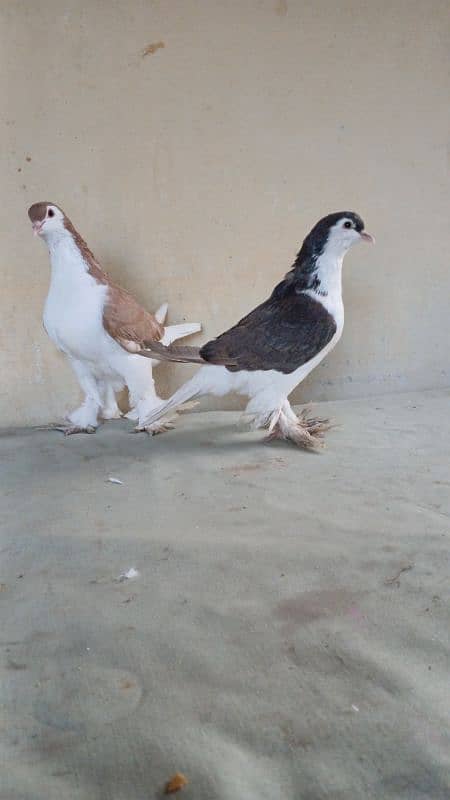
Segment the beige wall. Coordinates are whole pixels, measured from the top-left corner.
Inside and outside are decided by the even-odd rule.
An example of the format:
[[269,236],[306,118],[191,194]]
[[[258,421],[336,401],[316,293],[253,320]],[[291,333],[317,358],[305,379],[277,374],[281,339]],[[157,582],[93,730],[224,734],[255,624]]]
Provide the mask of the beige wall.
[[[448,170],[448,2],[439,0],[58,0],[4,0],[0,5],[1,25],[2,152],[1,207],[0,425],[34,423],[55,419],[78,400],[78,389],[69,369],[41,328],[41,314],[50,275],[45,245],[32,238],[25,210],[32,202],[48,198],[62,206],[110,273],[151,308],[168,299],[172,321],[202,320],[205,339],[215,335],[264,298],[289,267],[305,233],[322,214],[344,208],[357,209],[379,241],[376,247],[354,249],[345,264],[346,327],[340,344],[297,393],[298,400],[337,398],[449,384],[450,300]],[[188,376],[190,369],[183,366],[158,371],[160,390],[167,393]],[[165,46],[144,57],[145,46],[160,42]]]

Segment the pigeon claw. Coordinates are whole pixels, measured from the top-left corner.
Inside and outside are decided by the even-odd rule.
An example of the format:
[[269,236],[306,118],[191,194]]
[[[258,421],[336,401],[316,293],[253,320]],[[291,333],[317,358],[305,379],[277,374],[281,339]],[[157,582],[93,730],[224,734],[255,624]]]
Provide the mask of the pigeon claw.
[[152,436],[158,435],[166,432],[174,428],[174,421],[175,417],[170,418],[163,418],[147,426],[139,426],[134,429],[133,433],[137,433],[144,432]]
[[59,426],[52,429],[62,432],[66,436],[77,434],[93,434],[96,432],[96,428],[93,426],[88,426],[84,428],[77,426]]

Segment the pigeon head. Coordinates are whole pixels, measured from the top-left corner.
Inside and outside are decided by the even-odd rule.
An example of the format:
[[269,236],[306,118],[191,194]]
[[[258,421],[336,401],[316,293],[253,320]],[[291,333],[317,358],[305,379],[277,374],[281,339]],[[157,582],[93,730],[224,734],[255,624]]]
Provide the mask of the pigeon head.
[[52,203],[48,202],[39,202],[32,205],[28,211],[28,215],[32,224],[34,235],[42,236],[45,240],[53,234],[65,231],[65,217],[64,213],[59,207]]
[[[351,247],[361,241],[374,242],[374,238],[364,230],[364,222],[358,214],[348,211],[331,213],[320,220],[312,229],[304,240],[290,273],[299,291],[311,290],[326,292],[323,284],[327,282],[330,275],[338,272],[344,256]],[[327,266],[324,270],[324,262]]]
[[304,241],[301,252],[310,258],[317,259],[320,255],[325,254],[341,259],[353,245],[363,241],[374,243],[374,237],[364,231],[364,222],[357,213],[348,211],[331,213],[320,220],[313,228]]

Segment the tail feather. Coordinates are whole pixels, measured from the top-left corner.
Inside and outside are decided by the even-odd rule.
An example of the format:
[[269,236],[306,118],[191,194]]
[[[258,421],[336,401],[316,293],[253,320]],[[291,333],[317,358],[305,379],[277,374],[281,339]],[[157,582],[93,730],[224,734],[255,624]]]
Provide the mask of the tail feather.
[[[159,342],[148,341],[143,343],[145,348],[138,351],[140,355],[151,359],[182,363],[191,363],[204,365],[210,363],[200,354],[204,347],[180,346],[165,345],[164,338]],[[233,356],[222,358],[213,362],[215,366],[237,367],[237,359]]]
[[201,394],[199,383],[196,376],[182,386],[169,398],[151,411],[139,424],[139,428],[145,428],[157,421],[169,411],[175,409],[192,400]]
[[201,327],[201,323],[184,323],[175,325],[167,326],[165,328],[164,335],[161,340],[162,345],[169,345],[173,342],[181,338],[191,335],[200,331]]
[[188,346],[178,346],[176,347],[166,346],[161,342],[149,342],[145,350],[140,350],[138,355],[153,359],[160,360],[183,363],[187,363],[206,364],[200,355],[200,348]]
[[164,324],[167,315],[168,307],[168,303],[166,302],[161,305],[157,310],[154,315],[156,319],[160,324]]

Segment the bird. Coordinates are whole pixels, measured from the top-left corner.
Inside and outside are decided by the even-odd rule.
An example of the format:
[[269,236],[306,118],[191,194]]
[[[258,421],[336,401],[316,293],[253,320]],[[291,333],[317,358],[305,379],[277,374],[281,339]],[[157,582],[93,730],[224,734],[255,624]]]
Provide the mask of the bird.
[[68,415],[68,424],[63,429],[66,435],[95,432],[101,420],[109,420],[122,416],[116,401],[116,392],[128,387],[130,410],[126,416],[137,421],[140,429],[155,434],[172,426],[173,419],[166,419],[145,427],[143,418],[162,402],[156,393],[152,371],[159,359],[151,359],[147,364],[137,353],[144,341],[155,342],[160,341],[166,345],[201,330],[199,322],[164,326],[168,305],[164,303],[155,314],[150,313],[127,291],[111,280],[63,210],[56,203],[40,201],[32,205],[28,211],[34,234],[44,240],[48,248],[51,267],[50,285],[44,308],[43,321],[45,330],[58,349],[68,358],[84,395],[82,405]]
[[325,431],[330,427],[329,420],[310,418],[306,409],[298,418],[288,400],[290,394],[336,345],[342,334],[344,323],[344,309],[342,295],[342,267],[344,256],[353,245],[360,242],[374,243],[374,237],[367,233],[362,219],[356,212],[344,211],[329,214],[318,221],[306,237],[292,267],[274,289],[269,298],[255,308],[235,325],[201,347],[166,346],[163,342],[145,342],[139,354],[144,357],[199,364],[201,368],[169,398],[147,416],[144,425],[154,424],[164,414],[185,402],[208,394],[220,397],[232,392],[247,397],[248,401],[245,411],[250,417],[254,428],[268,428],[268,439],[288,440],[305,449],[314,449],[322,445]]

